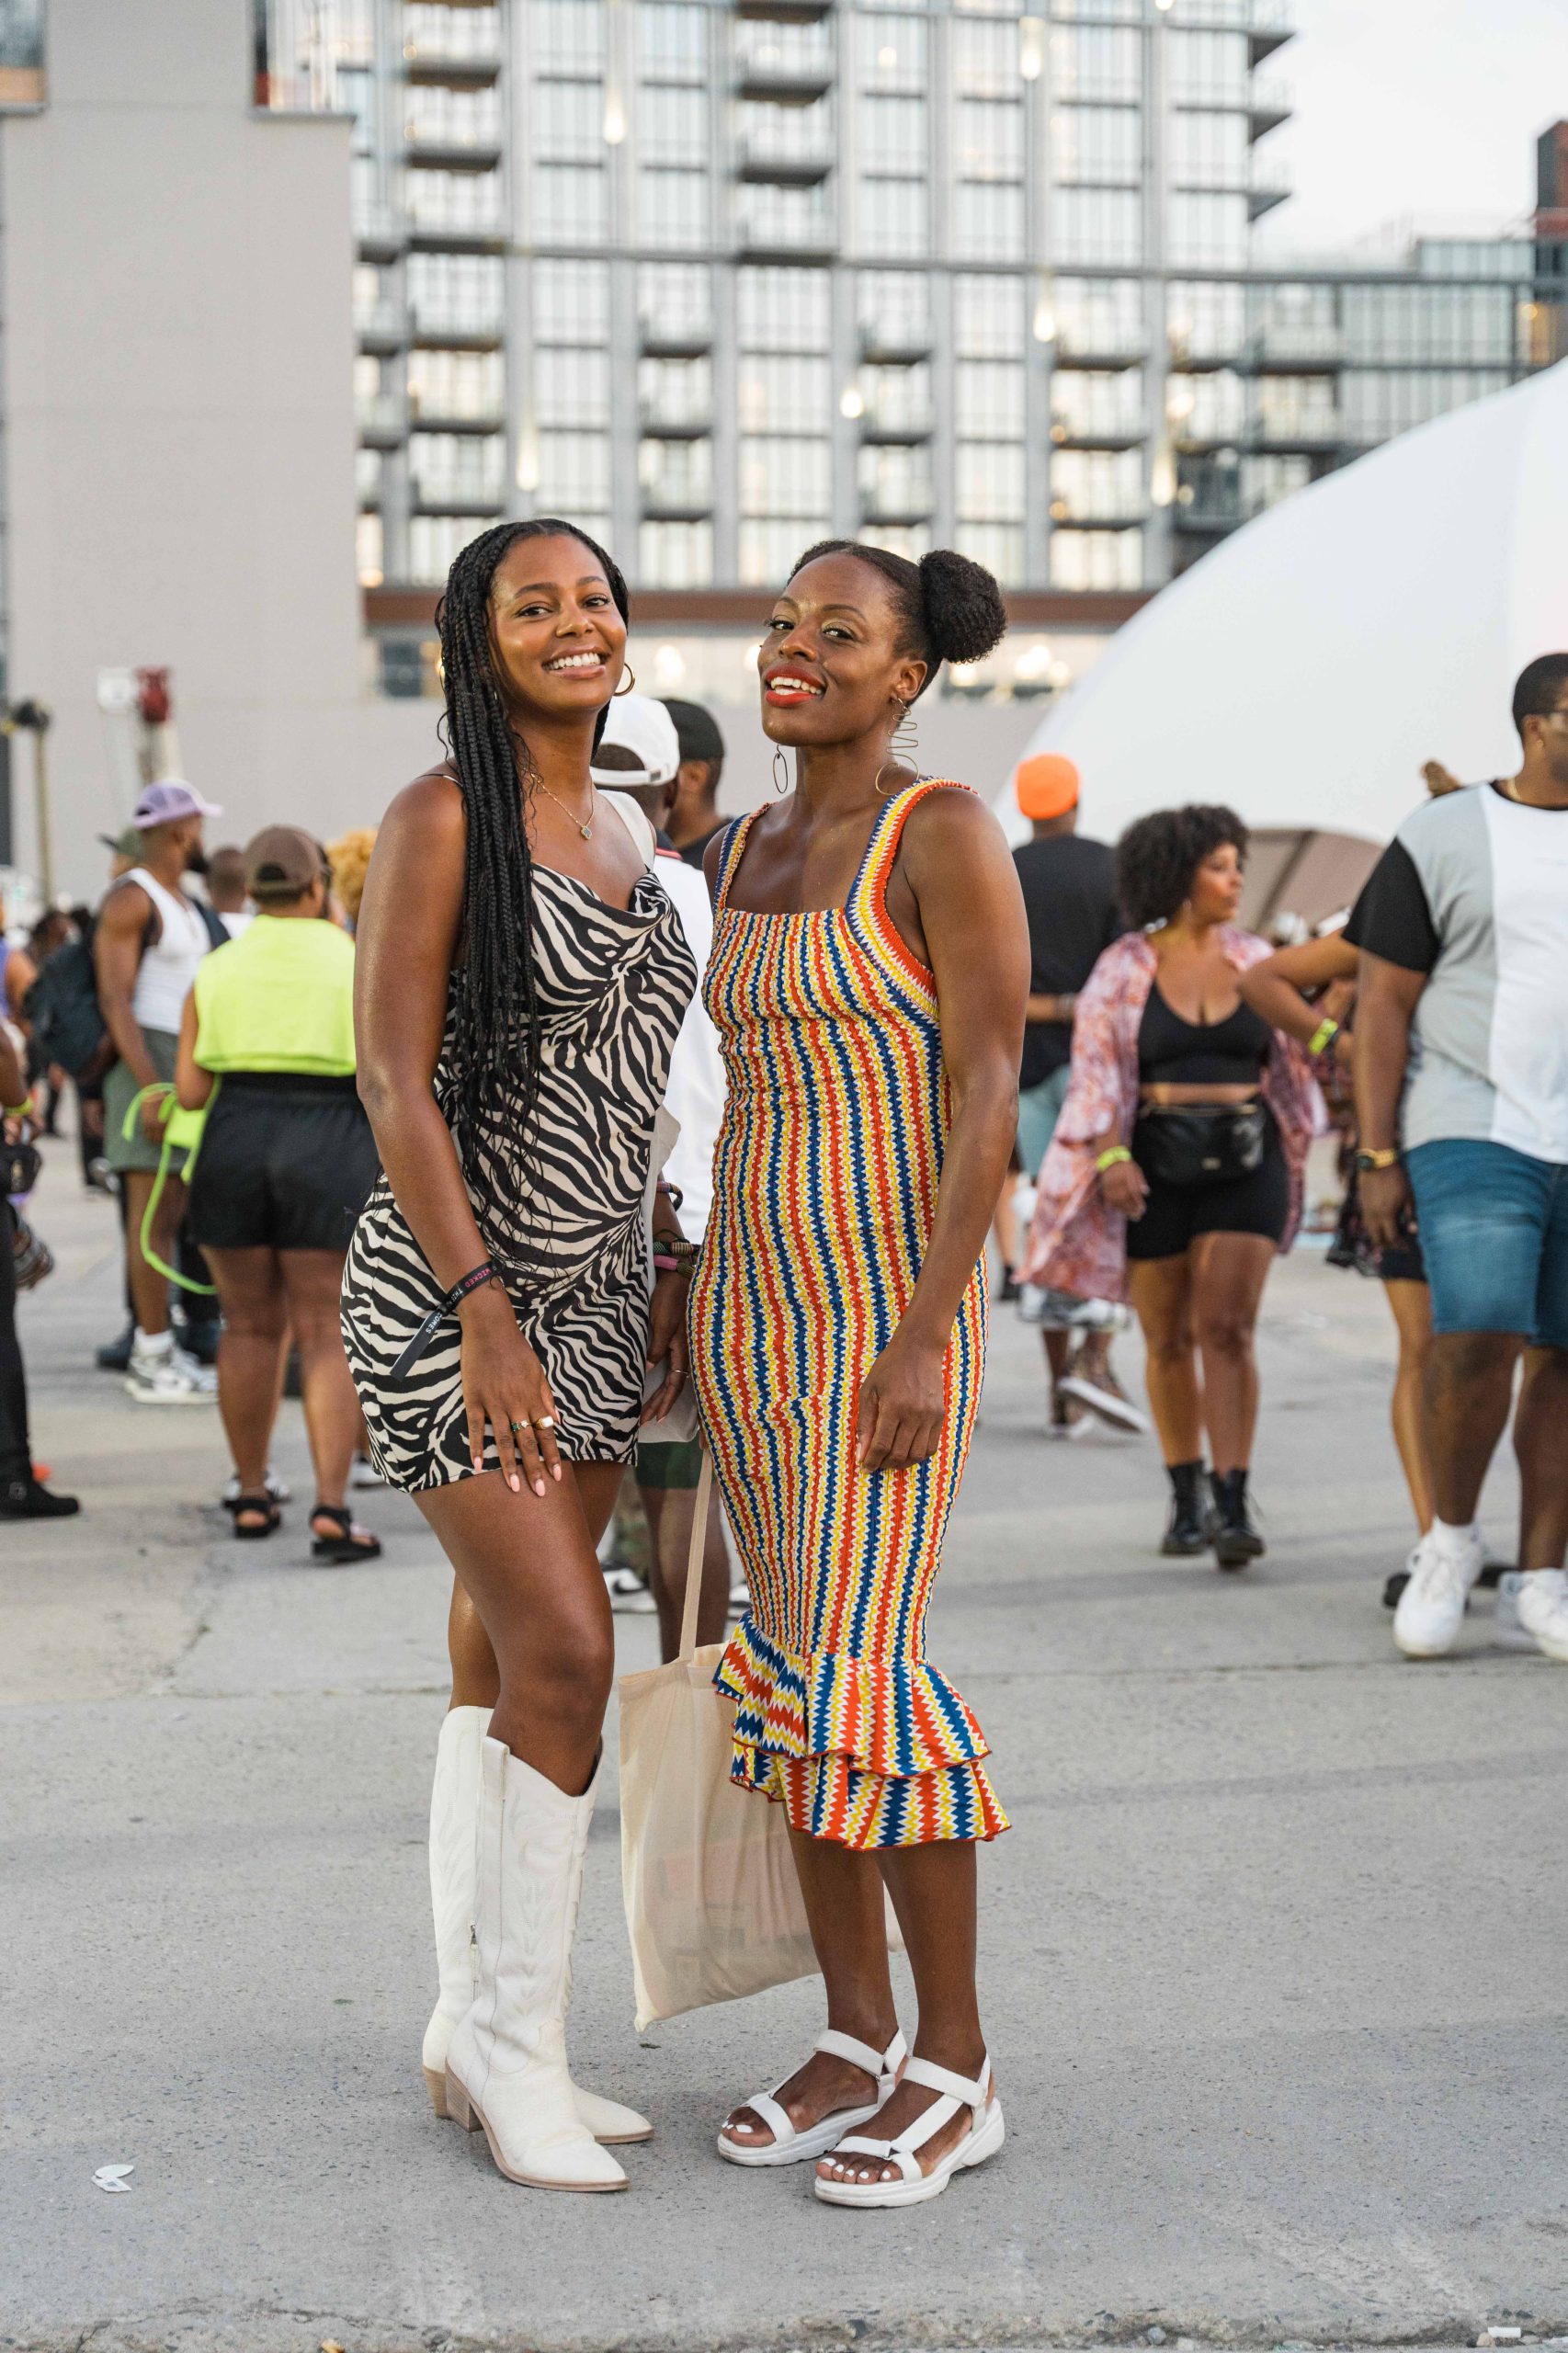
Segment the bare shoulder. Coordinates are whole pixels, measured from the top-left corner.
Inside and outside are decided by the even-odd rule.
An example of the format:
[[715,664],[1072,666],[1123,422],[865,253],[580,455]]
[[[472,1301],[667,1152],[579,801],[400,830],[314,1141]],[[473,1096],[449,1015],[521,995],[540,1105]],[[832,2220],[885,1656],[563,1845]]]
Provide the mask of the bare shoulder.
[[904,824],[902,847],[915,872],[936,880],[955,858],[971,870],[978,863],[988,869],[999,858],[1012,870],[1011,853],[1001,826],[994,813],[973,790],[956,782],[945,782],[937,790],[927,790],[911,810]]
[[381,832],[391,830],[393,838],[437,850],[463,841],[466,819],[462,794],[451,767],[442,764],[429,769],[402,789],[390,802],[382,820]]
[[155,910],[152,897],[143,885],[126,875],[112,882],[99,908],[96,928],[102,931],[106,926],[110,933],[128,930],[140,931]]

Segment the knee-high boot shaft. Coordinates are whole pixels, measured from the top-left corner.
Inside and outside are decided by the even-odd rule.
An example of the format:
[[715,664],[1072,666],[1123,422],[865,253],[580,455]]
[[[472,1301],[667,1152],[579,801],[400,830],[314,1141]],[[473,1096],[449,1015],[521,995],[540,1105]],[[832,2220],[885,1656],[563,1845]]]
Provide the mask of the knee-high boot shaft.
[[572,1956],[594,1792],[573,1799],[488,1735],[483,1742],[475,1919],[475,1981],[473,2004],[452,2035],[447,2060],[447,2102],[458,2122],[482,2125],[497,2165],[510,2178],[542,2188],[601,2191],[624,2187],[625,2177],[580,2120],[565,2059],[565,2018],[571,1992]]

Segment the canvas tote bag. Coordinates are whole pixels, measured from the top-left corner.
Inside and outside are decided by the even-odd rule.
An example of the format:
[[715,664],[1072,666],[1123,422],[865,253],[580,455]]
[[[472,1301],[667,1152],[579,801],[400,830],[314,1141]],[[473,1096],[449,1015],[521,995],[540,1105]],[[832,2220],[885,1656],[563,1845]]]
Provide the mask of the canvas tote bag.
[[[746,1995],[816,1972],[818,1967],[794,1868],[785,1808],[730,1781],[734,1704],[712,1687],[723,1645],[694,1646],[712,1470],[704,1446],[689,1549],[679,1654],[673,1662],[619,1678],[620,1779],[623,1895],[633,1961],[637,2029],[706,2005]],[[885,1903],[890,1950],[904,1949],[891,1903]]]
[[666,1665],[623,1677],[619,1680],[620,1779],[623,1894],[633,1960],[637,2028],[712,2003],[749,1995],[814,1972],[817,1966],[791,1857],[784,1809],[730,1782],[733,1705],[711,1686],[722,1645],[694,1646],[712,1471],[704,1449],[696,1501],[678,1657]]

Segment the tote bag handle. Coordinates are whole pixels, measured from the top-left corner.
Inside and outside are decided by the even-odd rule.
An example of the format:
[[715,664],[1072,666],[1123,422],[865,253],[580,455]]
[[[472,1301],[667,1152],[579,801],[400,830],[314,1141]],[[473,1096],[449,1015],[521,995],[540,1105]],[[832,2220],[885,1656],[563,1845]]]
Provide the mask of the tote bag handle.
[[678,1657],[684,1661],[694,1656],[702,1583],[703,1563],[712,1472],[711,1456],[703,1445],[689,1545]]

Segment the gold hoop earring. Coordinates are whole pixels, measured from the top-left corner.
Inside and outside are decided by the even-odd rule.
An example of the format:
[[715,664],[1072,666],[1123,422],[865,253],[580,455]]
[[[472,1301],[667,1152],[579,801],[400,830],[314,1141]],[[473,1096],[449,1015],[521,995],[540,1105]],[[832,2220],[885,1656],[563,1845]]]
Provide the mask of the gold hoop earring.
[[777,747],[773,756],[772,767],[773,784],[776,794],[782,795],[791,790],[787,759],[782,747]]
[[630,665],[625,665],[625,683],[618,687],[613,692],[612,699],[630,693],[635,689],[636,683],[635,673]]

